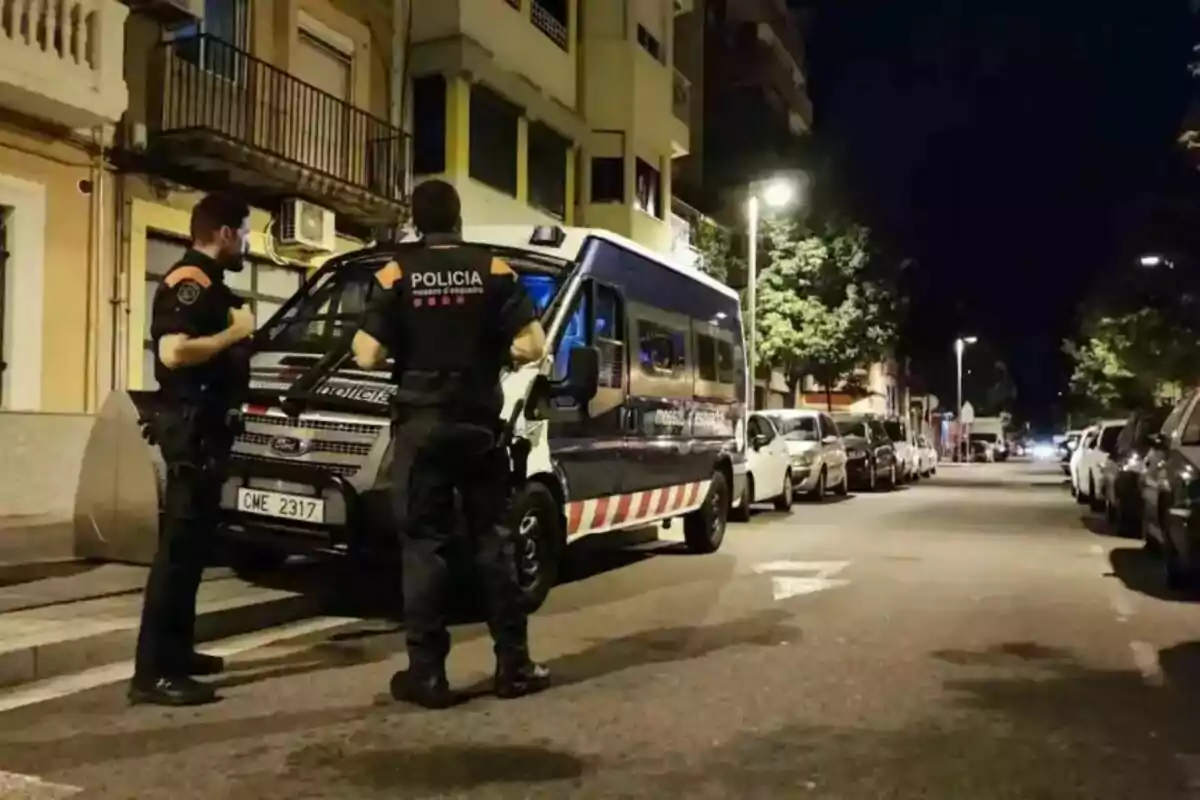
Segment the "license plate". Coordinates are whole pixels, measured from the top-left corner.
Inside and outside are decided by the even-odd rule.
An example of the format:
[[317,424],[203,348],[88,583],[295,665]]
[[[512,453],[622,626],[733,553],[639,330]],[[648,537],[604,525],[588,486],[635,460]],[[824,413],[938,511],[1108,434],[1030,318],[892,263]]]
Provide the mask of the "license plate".
[[256,489],[239,488],[237,496],[237,509],[242,512],[288,520],[312,523],[324,523],[325,505],[324,500]]

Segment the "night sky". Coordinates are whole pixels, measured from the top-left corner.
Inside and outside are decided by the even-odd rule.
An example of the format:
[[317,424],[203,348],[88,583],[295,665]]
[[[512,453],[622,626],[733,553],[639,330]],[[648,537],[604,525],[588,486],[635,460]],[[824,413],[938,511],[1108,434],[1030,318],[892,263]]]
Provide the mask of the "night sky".
[[974,358],[988,358],[983,343],[1009,364],[1018,386],[1018,412],[1044,418],[1067,379],[1067,365],[1059,352],[1062,338],[1072,333],[1077,305],[1094,282],[1142,248],[1152,248],[1125,219],[1125,208],[1140,194],[1154,191],[1177,158],[1174,144],[1188,100],[1187,64],[1192,28],[1185,0],[1144,0],[1135,3],[1022,0],[913,0],[878,2],[831,0],[816,3],[807,54],[820,163],[816,201],[845,205],[895,249],[918,259],[909,283],[913,307],[903,340],[915,367],[946,406],[953,402],[953,339],[962,333],[981,337]]

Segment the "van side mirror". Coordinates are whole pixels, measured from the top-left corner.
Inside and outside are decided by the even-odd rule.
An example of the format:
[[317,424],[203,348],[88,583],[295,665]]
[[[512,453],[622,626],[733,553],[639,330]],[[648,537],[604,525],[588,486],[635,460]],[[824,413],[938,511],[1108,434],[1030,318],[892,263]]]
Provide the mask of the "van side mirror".
[[586,406],[595,396],[599,389],[600,353],[598,347],[574,347],[570,352],[566,376],[563,380],[554,384],[551,393],[553,397],[569,399]]

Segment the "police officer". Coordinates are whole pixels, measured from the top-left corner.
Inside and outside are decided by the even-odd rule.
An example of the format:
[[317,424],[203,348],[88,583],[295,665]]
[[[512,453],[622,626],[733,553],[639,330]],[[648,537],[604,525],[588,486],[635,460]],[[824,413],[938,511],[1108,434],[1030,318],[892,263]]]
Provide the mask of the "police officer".
[[389,263],[375,274],[380,286],[352,343],[355,360],[361,368],[376,368],[394,354],[395,397],[391,478],[403,549],[403,580],[409,669],[392,680],[395,697],[430,708],[447,708],[463,698],[449,689],[444,665],[450,646],[445,613],[448,551],[455,527],[455,491],[459,494],[483,582],[496,658],[495,691],[499,697],[512,698],[540,691],[549,685],[549,670],[529,659],[526,619],[516,578],[512,529],[508,515],[511,487],[509,452],[500,444],[503,399],[499,378],[505,364],[536,361],[545,355],[545,337],[532,302],[509,265],[484,249],[462,244],[460,199],[452,185],[431,180],[416,187],[412,199],[413,220],[424,246]]
[[194,676],[219,674],[225,666],[221,658],[194,652],[195,600],[215,528],[221,487],[221,472],[232,445],[237,405],[248,388],[249,338],[255,329],[252,314],[223,282],[226,271],[242,271],[249,213],[247,204],[231,197],[208,195],[195,205],[191,218],[192,246],[164,277],[153,296],[151,331],[154,348],[155,376],[159,384],[159,409],[148,423],[148,439],[160,446],[167,470],[159,544],[148,578],[136,653],[135,673],[129,691],[130,702],[166,705],[196,705],[217,699],[212,686],[194,680]]

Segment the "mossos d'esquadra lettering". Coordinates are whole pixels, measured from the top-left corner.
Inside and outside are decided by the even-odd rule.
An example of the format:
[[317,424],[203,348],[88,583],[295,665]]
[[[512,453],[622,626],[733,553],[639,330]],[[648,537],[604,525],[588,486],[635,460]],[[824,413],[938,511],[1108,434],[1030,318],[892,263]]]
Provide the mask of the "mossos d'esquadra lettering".
[[422,288],[426,289],[439,288],[483,287],[482,278],[478,272],[467,270],[455,270],[453,271],[439,271],[417,272],[412,275],[412,284],[414,288]]

